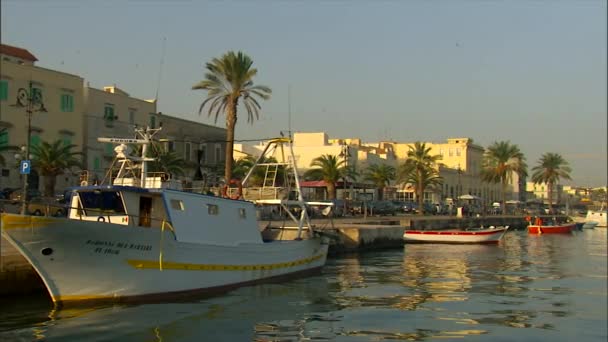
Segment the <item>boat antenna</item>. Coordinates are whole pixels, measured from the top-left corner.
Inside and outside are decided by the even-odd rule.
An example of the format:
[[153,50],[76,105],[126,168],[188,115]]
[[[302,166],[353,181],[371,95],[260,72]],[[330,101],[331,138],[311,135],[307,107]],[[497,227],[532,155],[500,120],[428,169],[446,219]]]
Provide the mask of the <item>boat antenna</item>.
[[164,62],[165,53],[166,49],[166,37],[163,37],[162,44],[161,57],[159,65],[158,79],[156,92],[155,97],[155,101],[156,105],[158,105],[159,91],[160,85],[161,83],[162,69]]
[[288,136],[290,140],[292,136],[291,125],[291,103],[290,98],[291,90],[290,92],[291,87],[289,83],[288,86],[288,109]]

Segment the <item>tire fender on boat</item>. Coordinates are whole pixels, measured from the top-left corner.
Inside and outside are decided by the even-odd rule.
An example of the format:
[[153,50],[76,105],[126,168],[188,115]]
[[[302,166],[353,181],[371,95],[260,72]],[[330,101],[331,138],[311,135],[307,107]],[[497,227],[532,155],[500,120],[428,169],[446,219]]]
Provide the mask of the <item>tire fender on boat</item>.
[[99,216],[97,220],[99,222],[105,222],[105,217],[101,216]]

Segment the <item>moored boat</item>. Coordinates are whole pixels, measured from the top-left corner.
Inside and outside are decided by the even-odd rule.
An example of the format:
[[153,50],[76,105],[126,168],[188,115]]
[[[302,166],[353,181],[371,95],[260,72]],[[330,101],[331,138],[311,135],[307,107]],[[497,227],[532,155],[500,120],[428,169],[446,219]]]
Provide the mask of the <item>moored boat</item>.
[[545,223],[542,219],[538,218],[532,222],[528,226],[528,234],[568,234],[572,232],[576,227],[576,222],[563,222],[565,223],[549,222]]
[[488,228],[462,229],[432,230],[406,230],[404,233],[404,238],[406,242],[442,243],[446,243],[467,244],[465,243],[479,244],[488,243],[486,244],[498,243],[502,238],[510,226],[504,226],[496,227],[492,226]]
[[597,222],[597,227],[607,228],[607,220],[608,212],[603,208],[599,209],[601,210],[588,210],[585,218],[585,222]]
[[315,233],[309,221],[299,187],[296,181],[296,199],[290,204],[300,206],[300,218],[293,217],[298,228],[296,238],[288,241],[265,241],[258,227],[255,204],[241,199],[225,198],[181,191],[178,184],[165,175],[148,175],[146,165],[148,158],[131,157],[126,144],[142,144],[143,156],[155,130],[138,130],[143,139],[127,139],[105,138],[101,141],[117,143],[117,159],[120,169],[110,185],[84,186],[72,188],[67,218],[1,214],[2,234],[28,261],[41,277],[53,301],[58,304],[86,301],[124,301],[177,298],[194,294],[215,292],[264,281],[294,277],[318,271],[325,264],[328,247],[327,241]]

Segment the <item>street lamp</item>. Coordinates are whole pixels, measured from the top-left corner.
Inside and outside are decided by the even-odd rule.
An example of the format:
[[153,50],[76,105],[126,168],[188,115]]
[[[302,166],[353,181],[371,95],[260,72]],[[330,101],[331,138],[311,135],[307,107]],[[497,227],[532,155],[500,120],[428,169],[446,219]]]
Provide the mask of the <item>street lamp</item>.
[[35,92],[30,80],[29,85],[29,90],[24,88],[18,89],[17,96],[17,101],[14,107],[26,108],[27,118],[27,130],[25,146],[22,150],[25,153],[21,156],[22,158],[20,165],[20,171],[23,175],[22,202],[21,214],[25,215],[27,211],[27,207],[26,203],[27,199],[28,177],[31,168],[30,153],[31,125],[32,114],[35,112],[47,112],[42,101],[42,94],[39,90]]

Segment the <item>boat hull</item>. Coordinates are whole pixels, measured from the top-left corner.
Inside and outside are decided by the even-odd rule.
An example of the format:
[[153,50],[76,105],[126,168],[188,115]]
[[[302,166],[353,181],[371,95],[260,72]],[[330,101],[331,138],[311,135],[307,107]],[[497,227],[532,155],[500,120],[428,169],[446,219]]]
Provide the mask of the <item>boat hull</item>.
[[305,275],[317,271],[325,264],[328,246],[318,238],[296,241],[285,241],[265,243],[250,243],[231,246],[178,242],[171,230],[124,226],[105,223],[54,218],[2,214],[2,234],[28,261],[40,275],[53,301],[59,304],[67,304],[86,301],[124,301],[177,298],[194,294],[213,293],[251,284]]
[[472,231],[462,230],[406,230],[404,233],[404,239],[406,242],[431,243],[476,244],[494,244],[499,243],[508,228],[506,227],[499,227],[501,228],[489,229],[481,229]]
[[570,224],[555,225],[551,226],[539,225],[528,225],[528,233],[531,234],[569,234],[575,229],[576,225],[575,223],[568,223]]

